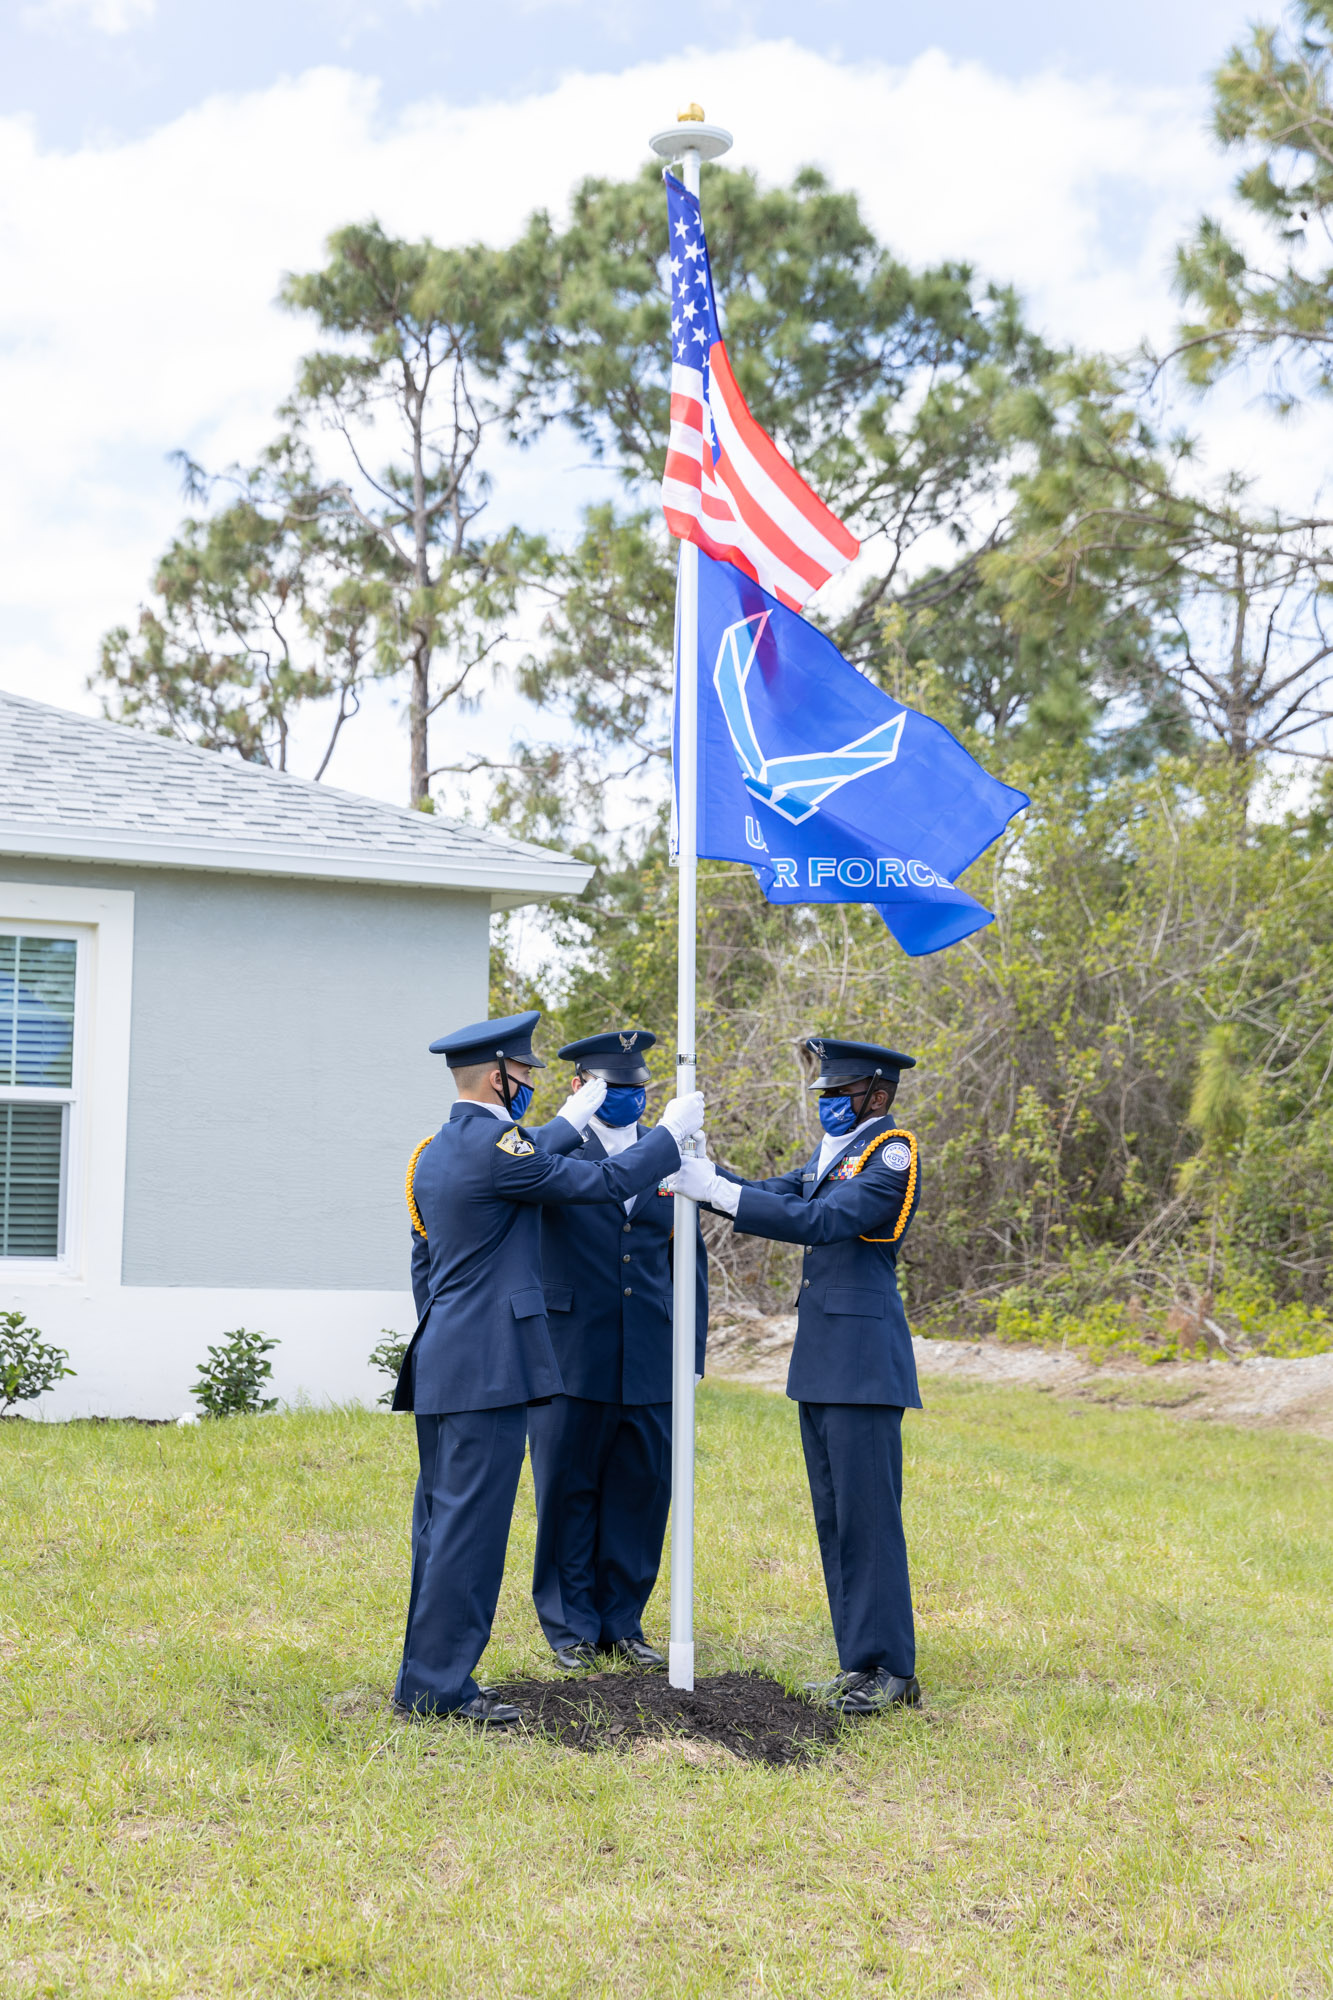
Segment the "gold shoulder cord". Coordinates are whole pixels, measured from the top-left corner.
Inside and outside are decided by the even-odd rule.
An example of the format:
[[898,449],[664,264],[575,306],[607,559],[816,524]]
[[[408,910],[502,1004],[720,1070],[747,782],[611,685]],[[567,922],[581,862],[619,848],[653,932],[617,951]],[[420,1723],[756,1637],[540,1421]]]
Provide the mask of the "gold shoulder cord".
[[415,1201],[414,1192],[414,1178],[416,1167],[420,1157],[435,1135],[431,1134],[416,1147],[412,1154],[407,1167],[405,1183],[405,1195],[414,1231],[425,1239],[427,1233]]
[[896,1129],[883,1132],[875,1137],[852,1164],[843,1178],[851,1178],[858,1174],[875,1151],[890,1140],[902,1140],[907,1143],[910,1156],[907,1188],[903,1204],[891,1235],[883,1238],[861,1236],[860,1241],[895,1243],[903,1233],[910,1215],[918,1177],[918,1162],[917,1143],[913,1134],[905,1130]]

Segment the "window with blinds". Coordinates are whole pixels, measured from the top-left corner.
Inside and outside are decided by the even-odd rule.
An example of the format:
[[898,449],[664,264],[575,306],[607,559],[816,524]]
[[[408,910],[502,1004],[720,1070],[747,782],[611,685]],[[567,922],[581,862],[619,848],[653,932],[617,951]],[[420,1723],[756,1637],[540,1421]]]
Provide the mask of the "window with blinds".
[[74,939],[0,932],[0,1258],[53,1259],[61,1255],[67,1156],[74,1097],[74,1050],[78,944]]

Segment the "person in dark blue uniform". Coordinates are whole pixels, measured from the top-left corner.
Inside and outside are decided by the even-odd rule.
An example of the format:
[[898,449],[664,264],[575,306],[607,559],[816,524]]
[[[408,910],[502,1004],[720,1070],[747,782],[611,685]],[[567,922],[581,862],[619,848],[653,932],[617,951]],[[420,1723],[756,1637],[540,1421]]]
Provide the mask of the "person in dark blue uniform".
[[[527,1413],[537,1512],[533,1599],[545,1635],[561,1668],[574,1672],[594,1665],[600,1651],[652,1669],[666,1662],[643,1638],[642,1615],[658,1574],[670,1502],[674,1199],[657,1187],[627,1199],[621,1207],[544,1207],[542,1214],[542,1262],[550,1332],[566,1392]],[[611,1157],[627,1160],[648,1131],[642,1122],[649,1072],[642,1057],[657,1039],[650,1031],[627,1029],[589,1037],[560,1049],[559,1058],[576,1064],[575,1111],[583,1095],[604,1083],[605,1095],[572,1159],[600,1164]],[[695,1374],[703,1372],[708,1305],[706,1254],[698,1232]]]
[[798,1402],[802,1441],[841,1674],[819,1691],[829,1706],[848,1716],[919,1703],[910,1584],[902,1514],[902,1421],[904,1409],[921,1407],[911,1338],[896,1279],[897,1254],[920,1198],[917,1140],[889,1115],[902,1070],[916,1066],[913,1058],[877,1045],[812,1037],[807,1044],[820,1065],[814,1084],[824,1136],[820,1149],[802,1166],[770,1180],[746,1182],[707,1161],[687,1160],[669,1183],[678,1191],[733,1216],[735,1231],[805,1245],[796,1331],[786,1394]]
[[564,1385],[548,1332],[540,1252],[540,1213],[546,1203],[619,1206],[628,1198],[650,1190],[680,1163],[680,1141],[703,1122],[700,1094],[669,1102],[658,1125],[623,1160],[587,1161],[561,1157],[580,1143],[579,1118],[597,1108],[601,1086],[568,1119],[568,1140],[555,1140],[548,1126],[542,1147],[522,1127],[538,1062],[530,1041],[540,1014],[529,1012],[500,1021],[475,1024],[430,1044],[447,1058],[459,1094],[446,1125],[413,1153],[406,1193],[414,1231],[413,1280],[420,1317],[399,1376],[392,1407],[415,1412],[421,1473],[413,1522],[412,1577],[403,1657],[394,1695],[399,1708],[421,1714],[455,1713],[482,1724],[509,1724],[519,1712],[478,1687],[472,1674],[490,1636],[524,1449],[529,1406],[563,1393]]

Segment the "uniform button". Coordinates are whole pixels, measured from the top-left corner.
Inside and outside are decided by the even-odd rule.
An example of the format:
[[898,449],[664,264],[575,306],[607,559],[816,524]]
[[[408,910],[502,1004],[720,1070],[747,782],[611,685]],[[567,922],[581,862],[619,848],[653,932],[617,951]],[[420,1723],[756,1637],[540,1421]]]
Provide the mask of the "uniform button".
[[809,1288],[811,1280],[807,1279],[803,1279],[803,1288]]
[[624,1296],[632,1296],[632,1288],[628,1286],[624,1288]]
[[631,1261],[631,1257],[629,1253],[623,1255],[622,1261],[627,1264]]
[[623,1226],[623,1233],[630,1233],[632,1225],[627,1221]]
[[805,1246],[804,1255],[809,1256],[812,1252],[813,1246]]

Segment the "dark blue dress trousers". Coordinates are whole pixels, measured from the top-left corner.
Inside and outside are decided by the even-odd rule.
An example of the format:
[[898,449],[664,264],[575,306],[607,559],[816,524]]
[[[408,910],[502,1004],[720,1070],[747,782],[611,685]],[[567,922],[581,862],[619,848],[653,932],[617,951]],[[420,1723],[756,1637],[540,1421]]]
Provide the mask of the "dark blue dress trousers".
[[527,1413],[534,1482],[539,1501],[533,1584],[534,1603],[545,1637],[555,1649],[584,1641],[605,1647],[620,1639],[643,1637],[641,1616],[657,1576],[670,1501],[671,1403],[629,1405],[561,1395]]
[[801,1403],[799,1407],[801,1435],[840,1669],[848,1673],[882,1668],[908,1679],[915,1671],[914,1625],[902,1511],[902,1408],[875,1404]]
[[507,1407],[436,1415],[416,1414],[420,1475],[414,1502],[411,1585],[403,1659],[395,1692],[396,1701],[424,1713],[445,1713],[464,1705],[480,1692],[471,1672],[488,1644],[502,1578],[511,1518],[524,1454],[529,1409],[521,1403]]

